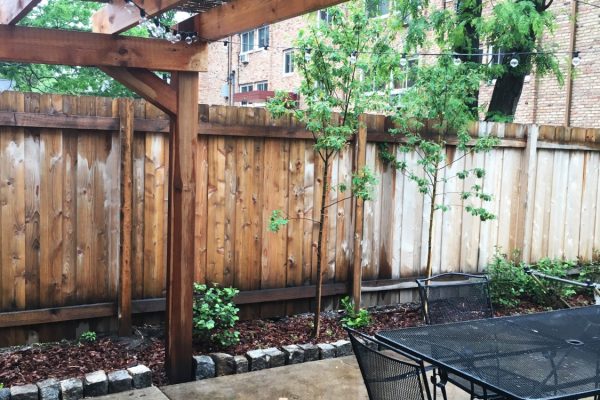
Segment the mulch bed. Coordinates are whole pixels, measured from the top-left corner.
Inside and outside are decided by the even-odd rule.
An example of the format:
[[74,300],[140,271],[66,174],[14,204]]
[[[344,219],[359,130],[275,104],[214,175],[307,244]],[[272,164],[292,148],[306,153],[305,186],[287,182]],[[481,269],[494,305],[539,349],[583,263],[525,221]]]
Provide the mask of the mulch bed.
[[[55,343],[26,346],[11,349],[0,350],[0,381],[5,387],[34,382],[53,377],[59,379],[81,376],[86,373],[103,369],[107,372],[136,365],[140,363],[152,368],[154,384],[160,386],[168,384],[164,368],[164,352],[163,331],[158,327],[138,327],[134,338],[125,339],[112,337],[101,338],[92,343],[81,343],[70,341]],[[236,328],[241,334],[240,344],[226,348],[217,348],[195,343],[195,353],[202,354],[217,351],[221,351],[236,355],[253,349],[314,342],[310,337],[313,316],[309,313],[295,316],[275,319],[244,321],[237,324]],[[372,312],[373,322],[369,327],[362,330],[370,334],[386,329],[415,326],[423,323],[420,311],[416,305],[408,304],[376,309]],[[341,314],[334,312],[323,313],[321,336],[318,342],[330,342],[347,338],[339,320]],[[518,309],[504,310],[497,310],[496,315],[500,316],[545,311],[545,308],[529,303],[523,303]],[[582,297],[574,299],[573,303],[577,305],[589,304],[589,299]]]

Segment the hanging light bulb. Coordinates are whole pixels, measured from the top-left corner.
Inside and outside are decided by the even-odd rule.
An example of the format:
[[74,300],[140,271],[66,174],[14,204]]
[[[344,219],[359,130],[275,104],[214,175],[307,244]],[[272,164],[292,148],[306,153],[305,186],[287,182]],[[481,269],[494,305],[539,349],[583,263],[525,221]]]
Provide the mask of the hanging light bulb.
[[197,43],[199,40],[198,35],[195,33],[193,33],[192,37],[192,41],[193,43]]
[[581,63],[581,59],[578,51],[577,51],[573,52],[573,53],[571,62],[574,67],[576,67],[580,65]]
[[162,37],[165,33],[165,29],[160,22],[159,18],[154,18],[153,23],[154,21],[154,27],[155,36],[160,37]]
[[187,45],[191,45],[193,42],[192,36],[187,36],[185,39],[185,41]]
[[406,57],[406,54],[403,54],[401,59],[400,59],[399,63],[401,67],[406,67],[408,65],[408,61]]
[[164,36],[166,40],[172,43],[173,43],[173,35],[171,31],[167,31]]
[[509,64],[512,68],[516,68],[519,64],[519,61],[517,56],[516,53],[513,53],[512,57],[509,63]]
[[462,61],[458,56],[454,56],[453,61],[453,62],[455,66],[459,66],[462,62]]
[[357,60],[357,51],[352,51],[351,56],[350,54],[349,60],[350,64],[355,64]]
[[145,26],[148,21],[147,15],[145,11],[145,10],[140,8],[140,17],[139,21],[140,25]]
[[174,42],[179,42],[183,39],[182,38],[181,34],[177,32],[174,36]]
[[307,63],[311,61],[312,56],[311,55],[311,50],[310,48],[306,48],[305,51],[304,58]]

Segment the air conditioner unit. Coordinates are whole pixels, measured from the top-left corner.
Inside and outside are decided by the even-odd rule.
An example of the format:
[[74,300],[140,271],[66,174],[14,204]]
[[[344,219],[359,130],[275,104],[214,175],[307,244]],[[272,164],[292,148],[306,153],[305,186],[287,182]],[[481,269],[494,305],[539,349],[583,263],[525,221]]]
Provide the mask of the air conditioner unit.
[[249,55],[246,53],[241,53],[239,57],[240,62],[244,64],[248,64],[249,60]]

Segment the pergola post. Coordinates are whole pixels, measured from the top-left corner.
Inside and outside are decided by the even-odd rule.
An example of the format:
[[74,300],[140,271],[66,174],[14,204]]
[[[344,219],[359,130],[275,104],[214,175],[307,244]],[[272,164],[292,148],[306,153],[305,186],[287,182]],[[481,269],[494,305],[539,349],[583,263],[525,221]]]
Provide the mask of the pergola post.
[[170,384],[191,381],[192,373],[192,316],[193,294],[195,202],[195,171],[194,154],[196,147],[198,128],[198,74],[194,72],[181,72],[172,75],[172,82],[177,94],[177,113],[172,119],[169,147],[169,196],[168,219],[167,280],[167,296],[166,315],[167,319],[166,368]]

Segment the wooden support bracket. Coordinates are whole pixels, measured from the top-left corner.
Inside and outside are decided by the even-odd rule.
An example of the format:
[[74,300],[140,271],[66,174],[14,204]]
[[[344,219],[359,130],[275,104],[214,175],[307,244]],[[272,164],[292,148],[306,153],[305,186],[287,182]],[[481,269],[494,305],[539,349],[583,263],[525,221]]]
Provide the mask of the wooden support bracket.
[[177,115],[177,102],[175,90],[152,72],[146,69],[136,68],[110,67],[100,67],[101,70],[130,89],[134,91],[151,103],[170,115]]

